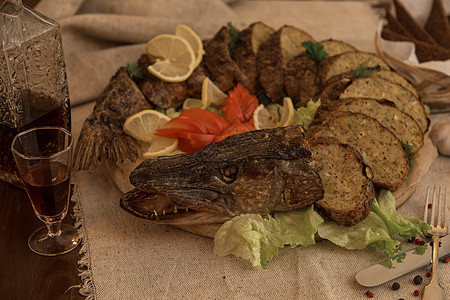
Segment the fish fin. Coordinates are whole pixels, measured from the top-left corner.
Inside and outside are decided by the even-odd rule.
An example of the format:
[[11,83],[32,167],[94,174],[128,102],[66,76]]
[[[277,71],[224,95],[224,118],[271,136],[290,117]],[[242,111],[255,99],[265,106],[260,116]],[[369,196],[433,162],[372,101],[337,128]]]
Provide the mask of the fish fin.
[[[119,130],[109,130],[105,133],[97,123],[95,127],[90,124],[89,120],[86,120],[81,134],[76,145],[74,157],[74,170],[85,170],[92,171],[104,160],[108,159],[112,160],[115,164],[119,164],[126,160],[135,161],[140,157],[140,147],[136,140],[122,132],[122,130],[119,126]],[[115,124],[109,124],[106,128],[110,128]]]

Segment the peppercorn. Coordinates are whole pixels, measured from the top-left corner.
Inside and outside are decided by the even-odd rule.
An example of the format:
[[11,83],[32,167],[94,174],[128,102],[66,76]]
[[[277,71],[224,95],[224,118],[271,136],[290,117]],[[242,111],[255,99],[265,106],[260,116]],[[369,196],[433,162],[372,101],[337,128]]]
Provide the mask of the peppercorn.
[[431,209],[432,208],[432,204],[430,204],[432,203],[428,204],[428,208]]
[[393,291],[394,290],[398,290],[400,288],[400,284],[398,282],[394,282],[392,286]]
[[372,298],[374,297],[374,294],[372,292],[368,290],[367,292],[366,290],[366,293],[367,297]]
[[408,239],[408,242],[413,243],[415,241],[415,237],[410,237],[412,238]]
[[450,257],[448,256],[447,256],[443,258],[443,262],[445,263],[449,263],[450,261]]
[[426,275],[426,277],[431,277],[431,272],[427,272]]
[[422,276],[418,275],[416,276],[415,276],[413,280],[416,285],[418,285],[422,283],[423,281],[423,280]]
[[414,242],[416,242],[414,243],[419,245],[421,241],[420,239],[416,238]]
[[415,290],[413,294],[415,295],[413,296],[419,296],[420,295],[420,291],[419,290]]

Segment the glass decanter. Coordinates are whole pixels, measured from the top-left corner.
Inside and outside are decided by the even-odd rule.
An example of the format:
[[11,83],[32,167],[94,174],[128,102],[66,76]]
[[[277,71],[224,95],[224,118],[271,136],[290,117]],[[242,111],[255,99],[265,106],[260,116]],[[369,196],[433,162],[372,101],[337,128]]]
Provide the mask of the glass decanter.
[[21,186],[19,175],[10,149],[13,138],[18,133],[32,127],[47,125],[63,127],[70,130],[70,105],[60,27],[58,23],[27,7],[23,6],[21,0],[4,0],[0,7],[0,114],[0,179]]

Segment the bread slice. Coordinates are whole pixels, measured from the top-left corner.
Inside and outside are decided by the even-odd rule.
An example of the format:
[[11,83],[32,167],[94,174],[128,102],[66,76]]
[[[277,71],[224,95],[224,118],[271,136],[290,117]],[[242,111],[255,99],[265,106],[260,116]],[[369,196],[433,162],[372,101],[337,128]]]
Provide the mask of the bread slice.
[[409,33],[417,39],[428,43],[437,44],[435,40],[431,36],[411,15],[406,8],[405,8],[400,0],[392,0],[395,7],[396,15],[397,19],[399,20]]
[[334,110],[356,112],[365,114],[377,120],[385,127],[391,130],[398,139],[403,143],[412,146],[411,150],[414,154],[423,147],[423,134],[418,123],[410,116],[396,108],[392,102],[385,100],[379,100],[368,98],[348,98],[335,102]]
[[398,19],[387,9],[386,10],[386,18],[388,22],[387,27],[392,31],[397,33],[408,37],[413,38],[413,37]]
[[306,51],[306,50],[301,44],[306,41],[316,41],[311,35],[304,31],[293,26],[285,25],[272,34],[270,38],[261,44],[257,53],[257,68],[259,75],[259,79],[262,86],[266,93],[273,101],[277,102],[281,101],[285,95],[285,83],[284,85],[286,67],[290,60]]
[[423,62],[433,60],[438,60],[438,61],[450,59],[450,49],[447,49],[437,44],[428,43],[420,40],[403,35],[397,33],[392,31],[387,28],[383,28],[382,33],[382,37],[387,40],[396,41],[409,41],[414,43],[415,47],[415,53],[419,61],[419,62]]
[[321,178],[324,190],[324,197],[313,204],[325,215],[339,224],[345,226],[353,226],[366,218],[370,211],[375,193],[374,186],[372,180],[373,174],[370,168],[364,163],[363,159],[359,153],[347,144],[340,143],[337,139],[330,137],[311,138],[309,141],[312,158],[311,166],[316,169]]
[[425,25],[425,29],[439,44],[445,48],[450,49],[450,24],[447,18],[445,8],[442,0],[434,0],[430,14]]
[[418,98],[407,89],[396,83],[377,76],[370,77],[364,77],[352,79],[352,81],[341,94],[339,98],[373,98],[383,100],[383,99],[388,100],[394,103],[398,109],[412,116],[418,123],[424,134],[427,130],[429,125],[429,121],[423,105],[419,98]]
[[327,58],[321,63],[320,70],[320,82],[322,86],[331,78],[341,74],[347,73],[351,73],[364,64],[369,68],[377,68],[386,70],[390,70],[390,68],[381,58],[376,55],[372,53],[365,52],[359,51],[350,51],[352,52],[347,52]]
[[373,171],[374,176],[373,179],[374,185],[379,188],[384,188],[392,191],[402,184],[408,172],[409,167],[407,155],[401,143],[395,135],[388,129],[375,119],[361,113],[357,113],[336,111],[323,115],[323,119],[316,122],[307,130],[307,138],[323,136],[333,137],[337,138],[340,142],[348,144],[358,151]]
[[328,39],[320,42],[323,47],[323,50],[327,53],[329,58],[330,57],[335,56],[342,53],[353,51],[357,51],[357,49],[353,46],[340,40]]
[[417,90],[407,79],[397,72],[393,71],[385,70],[381,70],[373,73],[372,76],[380,77],[391,81],[399,84],[407,89],[414,94],[414,96],[418,97],[419,99],[419,94]]
[[269,39],[271,35],[275,30],[272,28],[261,22],[257,22],[250,25],[239,33],[239,38],[231,54],[241,70],[248,77],[250,84],[247,88],[251,93],[255,93],[257,89],[258,75],[256,64],[256,57],[260,44]]

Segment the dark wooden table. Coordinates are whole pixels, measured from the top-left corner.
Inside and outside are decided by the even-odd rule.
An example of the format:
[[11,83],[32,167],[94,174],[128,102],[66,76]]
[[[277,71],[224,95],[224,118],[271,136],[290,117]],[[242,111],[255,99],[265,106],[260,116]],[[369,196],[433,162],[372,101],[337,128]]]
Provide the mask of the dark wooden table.
[[[27,244],[28,236],[38,228],[44,225],[35,215],[25,191],[0,180],[0,299],[11,300],[9,299],[26,300],[30,299],[37,300],[52,300],[65,299],[78,300],[86,298],[79,294],[78,288],[69,288],[81,284],[77,262],[80,258],[79,251],[80,247],[65,255],[54,257],[45,257],[36,254],[29,249]],[[22,0],[23,4],[34,7],[40,0]],[[75,223],[71,216],[72,206],[69,215],[65,218],[64,223]]]
[[[77,262],[80,258],[79,252],[80,246],[71,252],[64,255],[53,257],[46,257],[35,254],[28,248],[27,239],[34,230],[44,225],[35,215],[25,191],[6,182],[0,181],[0,199],[1,203],[0,214],[0,299],[15,299],[20,300],[25,299],[42,300],[71,299],[85,299],[79,293],[77,288],[68,289],[72,286],[81,284]],[[75,223],[71,216],[72,206],[69,213],[63,223]]]

